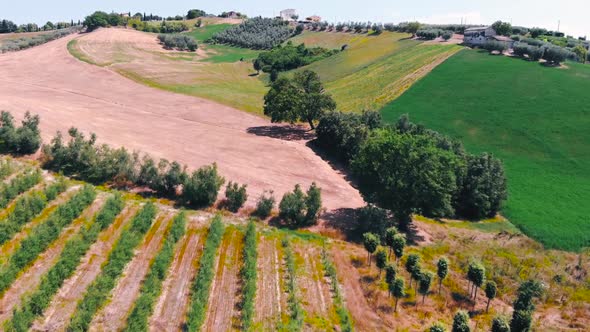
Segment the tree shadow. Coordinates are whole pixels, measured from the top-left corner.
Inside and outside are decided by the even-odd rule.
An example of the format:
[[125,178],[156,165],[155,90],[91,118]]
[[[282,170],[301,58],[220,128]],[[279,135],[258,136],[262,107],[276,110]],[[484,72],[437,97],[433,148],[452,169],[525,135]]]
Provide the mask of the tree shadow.
[[315,139],[306,143],[306,146],[309,148],[318,156],[324,161],[331,165],[329,166],[341,174],[344,178],[353,188],[358,189],[358,186],[354,178],[350,172],[350,168],[346,164],[334,157],[328,154],[320,147]]
[[307,129],[307,127],[300,125],[271,125],[269,126],[265,126],[251,127],[247,129],[247,133],[252,134],[259,136],[269,137],[289,141],[308,141],[315,138],[315,133]]
[[345,237],[346,241],[358,242],[362,242],[361,234],[356,231],[358,227],[357,214],[357,210],[350,208],[341,208],[325,212],[321,217],[324,222],[326,226],[339,230]]

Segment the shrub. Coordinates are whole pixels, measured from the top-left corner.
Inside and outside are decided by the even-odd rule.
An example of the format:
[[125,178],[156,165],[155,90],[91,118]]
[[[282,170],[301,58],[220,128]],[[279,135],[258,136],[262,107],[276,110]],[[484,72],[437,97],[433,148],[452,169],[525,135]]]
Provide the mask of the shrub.
[[444,33],[443,31],[442,38],[446,41],[447,41],[453,37],[453,32],[451,31],[445,31]]
[[226,201],[226,205],[229,210],[233,212],[237,212],[244,204],[247,200],[248,195],[246,191],[247,185],[240,186],[236,183],[230,181],[227,186],[225,193]]
[[494,317],[492,321],[491,332],[510,332],[510,326],[508,321],[505,317],[501,316],[497,316],[499,317]]
[[239,25],[234,26],[226,30],[217,33],[211,38],[218,43],[228,44],[240,47],[255,49],[270,49],[284,42],[293,35],[293,30],[286,22],[279,19],[257,17],[249,19]]
[[215,163],[208,166],[204,166],[195,171],[187,181],[184,187],[182,197],[184,202],[191,206],[198,207],[210,206],[214,204],[217,198],[218,192],[225,181],[223,177],[219,176],[217,170],[217,166]]
[[127,320],[127,325],[124,331],[144,331],[148,330],[148,320],[153,312],[154,305],[160,294],[162,289],[162,284],[166,277],[170,266],[173,260],[175,245],[185,233],[186,215],[182,210],[172,221],[172,225],[165,238],[162,247],[157,255],[154,259],[149,271],[141,286],[140,293]]
[[296,185],[293,192],[289,193],[285,193],[279,205],[280,217],[290,226],[294,226],[299,227],[314,224],[317,220],[321,207],[321,190],[314,182],[308,189],[307,193],[303,193],[299,184]]
[[443,31],[438,29],[425,29],[421,30],[418,30],[415,35],[422,39],[431,40],[435,39],[443,34]]
[[187,35],[175,34],[160,34],[157,39],[163,44],[166,49],[176,49],[182,51],[187,50],[191,51],[195,51],[198,47],[196,40],[192,37]]
[[157,209],[153,203],[149,202],[132,218],[131,226],[123,231],[108,257],[106,262],[102,267],[101,272],[87,289],[81,301],[78,302],[76,310],[70,320],[67,330],[72,331],[87,331],[95,313],[104,306],[110,295],[111,291],[116,285],[116,281],[129,261],[133,258],[135,249],[139,244],[152,225]]
[[487,41],[483,46],[483,48],[491,52],[495,51],[502,52],[506,50],[507,49],[507,45],[503,42],[495,41]]
[[2,111],[0,115],[0,151],[6,153],[19,154],[23,155],[27,154],[31,154],[37,151],[41,144],[40,131],[38,127],[39,123],[39,115],[32,116],[28,111],[25,114],[24,120],[22,122],[22,126],[18,128],[14,126],[14,119],[9,112]]
[[271,213],[276,201],[272,191],[266,192],[266,191],[261,194],[258,200],[255,212],[254,210],[254,215],[262,219],[265,219],[270,216]]
[[469,314],[465,311],[458,311],[455,315],[453,320],[452,331],[453,332],[470,332],[469,321]]
[[221,243],[224,231],[224,227],[220,216],[216,216],[211,224],[205,245],[201,256],[199,269],[191,287],[191,292],[189,310],[187,317],[187,330],[192,332],[199,330],[205,318],[207,304],[209,297],[211,284],[215,276],[214,265],[217,250]]

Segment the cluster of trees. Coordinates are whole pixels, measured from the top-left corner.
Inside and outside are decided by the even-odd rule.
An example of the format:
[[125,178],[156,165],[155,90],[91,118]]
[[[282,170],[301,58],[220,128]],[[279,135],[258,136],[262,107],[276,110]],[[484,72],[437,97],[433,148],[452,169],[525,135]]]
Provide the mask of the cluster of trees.
[[250,222],[247,227],[244,239],[244,246],[242,254],[244,264],[240,272],[240,274],[242,281],[242,297],[240,305],[242,311],[241,316],[242,326],[241,326],[244,331],[250,331],[254,316],[257,278],[257,237],[256,226],[254,222]]
[[94,315],[105,304],[109,297],[112,289],[116,286],[116,281],[123,271],[124,268],[134,255],[134,251],[150,228],[156,215],[157,210],[153,202],[149,202],[133,217],[130,228],[125,229],[112,249],[101,272],[87,289],[82,299],[77,305],[77,307],[73,315],[70,319],[67,330],[74,331],[87,331]]
[[435,29],[429,28],[431,29],[421,29],[416,32],[416,36],[422,39],[429,40],[433,40],[439,37],[441,37],[445,40],[449,40],[453,36],[453,32],[451,31],[447,31],[439,29]]
[[190,19],[194,19],[200,17],[206,16],[207,14],[204,10],[196,9],[189,9],[187,13],[186,18],[190,20]]
[[313,182],[305,194],[298,183],[292,192],[285,193],[279,204],[279,215],[284,222],[289,226],[294,227],[299,227],[311,225],[316,223],[320,213],[322,204],[321,199],[321,189]]
[[162,284],[167,276],[169,268],[173,261],[176,244],[185,233],[186,216],[183,210],[172,220],[172,224],[168,232],[160,250],[154,260],[146,277],[141,286],[140,293],[130,314],[127,319],[127,324],[124,331],[146,331],[149,327],[149,318],[153,312],[154,306],[162,290]]
[[266,73],[287,71],[301,67],[333,55],[339,52],[339,50],[330,50],[320,47],[307,48],[303,43],[295,46],[289,41],[285,46],[279,45],[269,51],[260,53],[253,63],[255,70],[259,71],[261,70]]
[[124,204],[123,200],[119,194],[108,199],[101,211],[97,214],[93,224],[91,226],[82,228],[79,234],[71,239],[66,243],[62,252],[57,262],[43,277],[41,283],[36,291],[29,295],[19,309],[15,310],[12,317],[8,322],[7,331],[25,331],[29,329],[35,319],[43,314],[44,310],[49,306],[53,297],[61,287],[66,279],[70,277],[75,271],[82,258],[99,236],[100,232],[107,228],[112,223],[123,208]]
[[97,11],[92,14],[86,17],[84,21],[83,20],[83,24],[87,29],[87,31],[92,31],[100,27],[107,27],[123,25],[125,22],[124,18],[120,15],[116,13],[109,14],[101,11]]
[[0,272],[0,293],[3,293],[12,283],[23,269],[36,259],[38,255],[46,250],[50,244],[58,238],[62,230],[78,217],[86,207],[90,205],[96,196],[96,192],[92,186],[87,185],[83,188],[65,204],[61,205],[51,214],[47,218],[44,222],[33,228],[27,237],[22,241],[20,246],[7,260],[7,262]]
[[31,154],[37,151],[40,147],[41,141],[39,126],[39,115],[32,116],[28,111],[25,115],[20,127],[15,126],[14,119],[10,112],[3,111],[0,114],[0,152],[21,155]]
[[336,106],[335,102],[330,95],[326,93],[318,75],[312,71],[306,70],[304,71],[295,73],[293,79],[285,77],[280,77],[273,82],[269,91],[264,98],[264,114],[271,117],[271,122],[288,122],[293,123],[299,121],[303,121],[308,122],[312,129],[315,128],[314,121],[320,119],[323,113],[328,110],[334,110]]
[[181,51],[187,50],[193,52],[197,50],[198,46],[196,40],[192,37],[187,35],[177,34],[158,34],[158,39],[163,46],[167,49],[175,49]]
[[44,26],[40,27],[34,23],[22,24],[17,26],[15,23],[9,20],[4,19],[0,21],[0,34],[5,33],[19,33],[30,32],[47,31],[63,29],[81,25],[80,20],[76,23],[72,20],[69,22],[57,22],[55,23],[48,21]]
[[543,59],[552,64],[558,65],[566,60],[585,62],[587,58],[587,50],[581,46],[577,46],[571,49],[565,48],[537,40],[529,38],[515,44],[513,49],[515,54],[521,57],[526,57],[532,61],[536,61]]
[[146,21],[142,21],[138,18],[132,18],[127,21],[127,26],[137,30],[146,32],[155,33],[178,33],[189,30],[189,26],[184,22],[176,22],[164,21],[158,24]]
[[0,47],[0,53],[10,52],[17,51],[40,45],[63,37],[73,33],[77,33],[81,30],[81,26],[76,26],[67,28],[37,35],[33,36],[22,37],[14,39],[8,39],[4,40]]
[[224,226],[220,216],[218,215],[214,217],[209,229],[208,236],[199,261],[199,269],[191,287],[191,295],[189,309],[187,316],[186,329],[191,332],[199,331],[205,319],[207,303],[208,302],[211,285],[215,276],[215,268],[214,270],[216,255],[217,251],[221,243],[224,232]]
[[249,19],[242,23],[220,32],[216,33],[212,38],[215,42],[246,48],[255,49],[270,49],[282,43],[292,36],[294,31],[286,22],[279,19],[274,19],[257,17]]

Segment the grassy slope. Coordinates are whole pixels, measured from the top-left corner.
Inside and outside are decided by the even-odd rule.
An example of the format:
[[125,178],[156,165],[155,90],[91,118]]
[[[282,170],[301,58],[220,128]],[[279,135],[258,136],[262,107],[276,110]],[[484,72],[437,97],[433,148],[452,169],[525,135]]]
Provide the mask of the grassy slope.
[[590,246],[589,219],[590,207],[587,203],[590,185],[590,108],[590,95],[587,88],[590,77],[590,67],[568,62],[569,69],[546,68],[535,63],[504,57],[495,57],[473,51],[465,50],[445,62],[398,99],[385,107],[382,112],[386,120],[395,121],[402,113],[408,113],[413,120],[446,134],[462,139],[467,149],[472,152],[490,151],[504,160],[509,181],[509,198],[503,212],[527,234],[539,240],[548,247],[577,250],[584,246]]
[[306,67],[317,72],[325,83],[326,88],[334,97],[341,111],[360,111],[364,109],[378,109],[399,96],[410,86],[430,70],[430,65],[442,60],[458,51],[461,47],[454,45],[430,45],[412,40],[403,40],[410,35],[405,34],[385,32],[378,36],[325,32],[306,32],[292,39],[294,44],[305,43],[306,45],[340,49],[342,45],[348,44],[347,50],[329,58],[314,63]]

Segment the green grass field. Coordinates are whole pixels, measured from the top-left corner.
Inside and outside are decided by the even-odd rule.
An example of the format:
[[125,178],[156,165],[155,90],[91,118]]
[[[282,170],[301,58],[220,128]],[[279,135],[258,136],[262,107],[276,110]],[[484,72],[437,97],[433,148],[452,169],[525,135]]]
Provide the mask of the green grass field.
[[509,198],[502,212],[519,228],[548,247],[575,251],[590,245],[590,154],[590,94],[588,89],[590,77],[590,66],[576,63],[567,63],[567,68],[551,68],[519,59],[495,56],[470,50],[464,50],[449,59],[416,84],[399,98],[382,109],[382,114],[387,121],[396,121],[400,114],[408,113],[413,121],[460,139],[470,152],[488,151],[503,159],[509,182]]
[[332,94],[338,105],[338,109],[344,111],[361,111],[365,109],[379,109],[399,96],[417,80],[421,78],[440,62],[462,48],[456,45],[428,44],[413,40],[407,40],[408,34],[385,32],[377,36],[362,34],[323,32],[304,32],[303,34],[291,39],[294,44],[304,43],[309,46],[317,46],[340,49],[345,43],[349,47],[343,52],[305,67],[318,73],[325,84],[327,91]]

